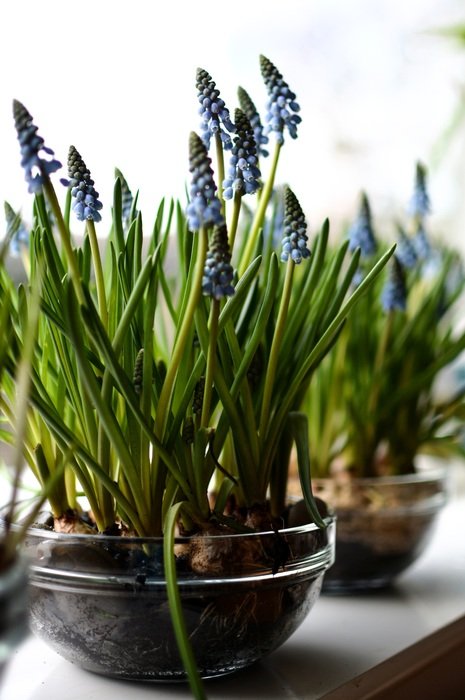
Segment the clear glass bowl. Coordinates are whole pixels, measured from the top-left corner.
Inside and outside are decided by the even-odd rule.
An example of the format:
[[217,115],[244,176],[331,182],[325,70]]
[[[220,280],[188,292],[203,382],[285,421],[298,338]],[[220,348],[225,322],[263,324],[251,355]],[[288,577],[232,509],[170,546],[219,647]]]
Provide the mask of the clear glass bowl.
[[0,575],[0,679],[12,653],[28,633],[28,604],[27,567],[26,562],[21,556]]
[[325,578],[323,590],[330,593],[346,593],[386,587],[422,554],[429,542],[439,513],[447,499],[447,484],[445,472],[440,469],[400,476],[338,480],[333,478],[314,480],[314,493],[323,498],[334,511],[337,518],[336,562]]
[[[132,538],[63,534],[33,528],[29,533],[25,544],[30,560],[30,614],[32,630],[66,659],[86,669],[112,677],[147,680],[185,680],[185,675],[173,633],[163,574],[163,541],[156,538]],[[307,615],[319,595],[324,573],[334,560],[334,519],[327,518],[328,527],[322,531],[314,524],[271,532],[202,538],[202,545],[223,553],[214,560],[213,569],[205,575],[194,574],[182,563],[191,541],[187,539],[177,539],[178,579],[187,628],[202,678],[222,675],[250,665],[282,644],[296,629]]]

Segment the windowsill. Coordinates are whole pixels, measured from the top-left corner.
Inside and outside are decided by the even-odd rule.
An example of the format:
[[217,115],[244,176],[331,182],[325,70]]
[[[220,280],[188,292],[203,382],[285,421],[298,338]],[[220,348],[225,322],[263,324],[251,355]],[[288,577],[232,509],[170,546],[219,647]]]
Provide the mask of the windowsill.
[[[411,665],[413,651],[407,648],[432,634],[465,614],[465,494],[452,499],[441,514],[435,535],[427,551],[399,580],[395,588],[389,591],[357,596],[321,596],[306,620],[293,636],[277,651],[253,667],[222,679],[211,680],[206,685],[208,700],[256,700],[260,698],[275,699],[314,700],[350,681],[351,694],[334,694],[334,698],[364,698],[357,676],[364,678],[365,688],[383,670],[375,667],[389,659],[401,675],[403,665]],[[117,700],[155,698],[159,700],[192,697],[184,685],[138,684],[103,678],[84,671],[63,660],[38,639],[30,637],[17,651],[7,670],[0,692],[0,700],[58,700],[65,697],[69,700]],[[465,624],[453,626],[456,644],[465,643]],[[435,659],[434,646],[428,645],[431,663],[440,665],[440,655]],[[395,659],[389,658],[406,649],[405,655]]]

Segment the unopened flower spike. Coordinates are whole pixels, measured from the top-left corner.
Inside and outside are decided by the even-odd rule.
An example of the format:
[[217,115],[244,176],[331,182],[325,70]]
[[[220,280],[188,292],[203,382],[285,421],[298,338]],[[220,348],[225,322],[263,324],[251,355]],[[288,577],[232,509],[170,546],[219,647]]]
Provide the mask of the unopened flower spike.
[[296,95],[291,90],[281,74],[270,60],[261,54],[260,59],[260,69],[268,92],[269,98],[266,106],[267,110],[265,120],[267,124],[267,133],[274,132],[278,143],[283,145],[284,141],[284,132],[285,126],[288,130],[289,134],[293,139],[297,138],[297,126],[301,121],[301,117],[297,114],[300,110],[300,106],[296,101]]
[[88,169],[81,156],[74,146],[70,146],[68,157],[68,172],[70,179],[68,184],[71,188],[71,193],[74,200],[72,207],[79,221],[90,220],[98,222],[102,219],[99,211],[102,207],[102,203],[99,200],[99,194],[94,187],[94,182]]
[[221,211],[221,204],[216,192],[216,187],[211,166],[211,160],[206,147],[201,139],[195,132],[191,132],[189,140],[189,169],[192,174],[192,181],[190,191],[190,201],[186,210],[189,228],[196,231],[202,226],[207,226],[225,223]]
[[396,256],[404,268],[409,269],[414,268],[418,261],[418,257],[415,245],[413,239],[407,235],[403,228],[399,226],[398,229],[398,236],[396,250]]
[[289,187],[286,187],[284,194],[284,237],[282,240],[282,245],[281,262],[288,262],[289,256],[294,263],[299,264],[304,259],[310,257],[310,252],[307,246],[308,237],[306,232],[307,225],[303,211],[295,195]]
[[198,67],[196,75],[196,85],[198,92],[198,97],[200,104],[199,113],[201,116],[201,123],[202,139],[208,149],[210,145],[211,137],[219,133],[224,147],[227,151],[232,148],[232,142],[230,134],[235,132],[235,126],[231,120],[229,110],[226,108],[224,100],[220,98],[220,91],[216,88],[216,84],[212,79],[208,72]]
[[431,243],[428,235],[422,222],[420,221],[417,226],[415,234],[412,240],[415,250],[418,259],[422,261],[426,261],[430,259],[433,255],[433,251]]
[[360,248],[362,258],[368,258],[375,254],[377,247],[376,241],[373,230],[371,210],[368,199],[366,194],[362,192],[360,205],[357,217],[350,227],[348,232],[349,244],[349,251],[353,252],[358,248]]
[[134,366],[133,377],[133,384],[135,392],[140,395],[142,391],[143,381],[143,368],[144,354],[144,350],[142,347],[138,352],[135,362]]
[[427,188],[426,168],[421,163],[417,163],[415,175],[414,190],[408,206],[408,213],[415,218],[421,220],[431,211],[429,194]]
[[405,311],[407,300],[407,292],[405,274],[404,268],[396,255],[394,255],[389,270],[388,278],[382,291],[381,298],[382,307],[386,313],[396,310]]
[[132,207],[134,199],[133,195],[125,178],[122,172],[117,168],[115,168],[115,178],[119,178],[121,185],[122,211],[122,216],[125,221],[128,221],[131,214]]
[[7,226],[7,238],[9,241],[9,246],[10,252],[14,255],[18,255],[22,248],[28,247],[29,243],[30,234],[23,222],[19,214],[15,212],[9,203],[5,202],[4,207]]
[[252,128],[249,120],[242,110],[236,109],[235,113],[236,135],[233,139],[234,143],[230,160],[227,177],[223,182],[223,195],[224,199],[232,199],[235,193],[246,194],[254,194],[261,186],[260,180],[261,174],[257,164],[258,160],[255,140]]
[[53,157],[46,156],[54,156],[54,151],[45,146],[43,138],[38,135],[38,129],[33,123],[32,117],[25,107],[19,101],[13,100],[13,115],[19,143],[20,143],[21,161],[21,165],[25,171],[25,178],[28,183],[28,191],[31,193],[41,193],[45,178],[58,170],[62,167],[61,163]]
[[254,103],[244,88],[240,87],[238,89],[238,96],[239,104],[242,110],[248,118],[252,127],[258,154],[260,156],[267,157],[269,154],[268,150],[261,147],[269,142],[269,138],[264,134],[264,130],[259,113]]
[[231,296],[236,292],[232,284],[234,273],[233,268],[230,263],[231,257],[226,226],[224,223],[214,228],[206,259],[202,284],[202,288],[203,294],[218,300],[226,296]]

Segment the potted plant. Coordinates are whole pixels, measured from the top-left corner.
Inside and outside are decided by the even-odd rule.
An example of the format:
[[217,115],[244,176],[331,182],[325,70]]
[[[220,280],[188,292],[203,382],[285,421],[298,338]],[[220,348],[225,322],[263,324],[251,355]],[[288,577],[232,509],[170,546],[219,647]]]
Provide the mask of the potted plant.
[[[27,562],[21,551],[20,546],[26,535],[28,526],[33,522],[46,497],[46,488],[29,502],[29,514],[20,528],[13,527],[19,502],[20,481],[23,467],[21,446],[24,434],[30,376],[30,364],[39,310],[38,288],[31,290],[31,300],[30,313],[24,328],[24,342],[22,354],[17,365],[15,380],[18,390],[14,400],[16,420],[12,421],[11,430],[2,432],[3,440],[14,443],[15,448],[11,453],[12,464],[1,464],[0,477],[5,485],[12,485],[7,502],[2,502],[2,511],[0,529],[0,681],[9,658],[14,650],[26,636],[28,632]],[[11,298],[7,292],[0,298],[0,334],[2,341],[0,352],[0,381],[2,376],[12,334],[11,315]],[[5,276],[4,267],[9,247],[13,247],[17,239],[20,220],[15,216],[10,219],[6,234],[0,246],[0,277]],[[1,459],[6,458],[2,450]]]
[[[13,535],[7,529],[0,532],[0,646],[1,650],[0,661],[0,680],[9,657],[14,649],[27,634],[27,581],[24,562],[18,555],[17,544]],[[9,328],[9,298],[2,298],[0,310],[0,332],[2,339],[8,340]],[[8,238],[5,238],[0,248],[0,272],[3,266],[8,244]],[[0,351],[0,375],[2,374],[4,360],[7,349],[7,342],[3,342]]]
[[[465,280],[460,254],[429,235],[427,221],[430,207],[425,168],[420,162],[416,168],[414,192],[410,202],[408,228],[399,225],[396,251],[386,270],[369,290],[347,322],[337,346],[319,366],[307,396],[313,476],[317,478],[317,493],[333,505],[338,516],[337,561],[325,581],[325,590],[338,593],[387,586],[418,557],[428,542],[433,525],[446,496],[444,469],[425,470],[421,455],[434,455],[443,459],[464,454],[465,387],[456,381],[452,389],[445,392],[445,377],[465,348],[465,334],[458,324]],[[360,245],[362,252],[361,264],[354,281],[356,285],[364,274],[364,265],[382,244],[375,236],[368,197],[363,193],[358,216],[348,233],[350,249]]]
[[[269,97],[266,120],[275,143],[268,179],[260,172],[267,138],[250,96],[240,87],[240,105],[232,119],[211,76],[201,68],[196,73],[203,133],[189,135],[190,191],[187,206],[162,200],[150,234],[124,177],[118,172],[114,189],[111,224],[103,257],[96,232],[102,206],[88,167],[75,147],[69,148],[67,191],[63,207],[50,177],[62,167],[42,139],[26,107],[14,101],[14,117],[29,188],[35,195],[31,234],[29,284],[44,270],[23,455],[39,482],[55,478],[48,495],[52,513],[27,534],[26,548],[31,558],[31,615],[33,628],[67,658],[93,671],[124,678],[189,680],[196,697],[204,696],[199,676],[219,675],[245,666],[282,643],[309,611],[333,558],[334,520],[312,496],[308,467],[307,426],[298,402],[313,372],[336,339],[347,316],[382,269],[392,252],[383,254],[358,287],[348,292],[361,251],[349,252],[347,241],[333,252],[328,246],[329,225],[326,221],[309,251],[306,219],[294,191],[285,187],[282,245],[278,256],[273,248],[279,225],[275,177],[285,132],[295,139],[300,118],[295,96],[275,66],[262,55],[259,62]],[[10,416],[17,354],[23,346],[23,322],[28,309],[28,284],[18,289],[5,277],[1,283],[12,299],[12,341],[3,382],[3,409]],[[293,441],[299,452],[306,512],[303,518],[284,498],[289,456]],[[76,246],[70,230],[76,226],[73,215],[83,222],[83,243]],[[255,213],[241,204],[245,195],[256,195]],[[209,152],[215,145],[216,175]]]

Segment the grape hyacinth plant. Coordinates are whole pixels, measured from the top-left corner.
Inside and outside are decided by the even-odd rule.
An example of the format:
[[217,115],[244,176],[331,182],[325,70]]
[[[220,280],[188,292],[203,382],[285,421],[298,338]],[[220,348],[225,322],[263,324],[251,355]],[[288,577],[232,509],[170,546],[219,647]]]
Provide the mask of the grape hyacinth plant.
[[[397,224],[398,243],[394,256],[348,320],[337,345],[317,369],[307,397],[313,460],[313,474],[321,477],[344,473],[359,477],[406,474],[416,472],[419,455],[425,454],[443,457],[454,455],[465,456],[463,422],[465,411],[465,389],[460,384],[446,396],[440,390],[441,383],[465,348],[465,333],[458,324],[465,285],[461,254],[428,234],[427,216],[430,210],[430,200],[426,185],[426,167],[418,163],[415,174],[414,192],[409,208],[410,218],[404,225]],[[367,199],[363,194],[355,225],[349,228],[349,238],[360,231],[359,222],[366,219]],[[371,241],[369,250],[386,249],[386,243],[375,236],[372,222],[371,232],[358,240]],[[357,283],[363,278],[365,263],[371,259],[367,254],[358,273]]]
[[[261,233],[277,216],[275,179],[285,131],[295,140],[300,119],[296,97],[272,62],[261,55],[260,65],[268,97],[266,123],[276,142],[267,175],[257,165],[264,139],[251,100],[242,94],[242,109],[235,110],[235,125],[210,75],[202,69],[197,70],[196,84],[202,120],[202,133],[188,136],[189,195],[187,203],[161,200],[150,234],[134,199],[128,206],[127,182],[116,170],[110,230],[102,248],[97,233],[103,207],[89,169],[74,145],[69,150],[66,190],[51,180],[60,165],[38,134],[30,113],[15,100],[14,116],[27,182],[35,195],[30,236],[28,284],[18,288],[5,271],[1,277],[0,299],[10,298],[11,341],[5,357],[0,406],[8,421],[15,422],[16,362],[25,347],[25,328],[30,292],[40,279],[40,311],[31,361],[31,383],[22,450],[24,460],[40,485],[51,484],[47,491],[55,531],[163,538],[169,603],[180,651],[195,697],[204,697],[186,630],[176,582],[175,534],[181,532],[186,538],[208,534],[279,530],[286,516],[286,484],[291,447],[296,444],[308,520],[325,529],[326,523],[313,498],[308,459],[308,429],[301,402],[314,374],[386,264],[393,250],[365,261],[363,278],[355,288],[350,284],[361,261],[360,247],[350,251],[347,240],[333,250],[329,244],[329,221],[310,237],[304,212],[291,186],[284,187],[284,232],[279,251]],[[241,217],[243,196],[256,196],[253,218]],[[215,166],[208,152],[212,136],[216,145]],[[226,178],[223,150],[232,156]],[[273,571],[286,563],[282,554]]]

